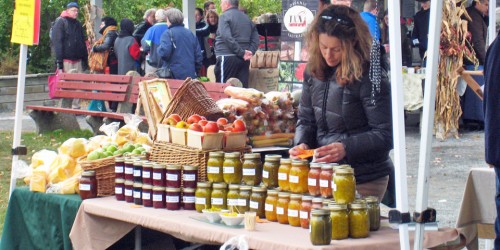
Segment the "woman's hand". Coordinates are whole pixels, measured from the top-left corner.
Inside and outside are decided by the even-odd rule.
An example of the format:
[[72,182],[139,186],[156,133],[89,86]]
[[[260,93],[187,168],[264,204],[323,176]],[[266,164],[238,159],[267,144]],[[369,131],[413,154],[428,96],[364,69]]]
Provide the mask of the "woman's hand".
[[291,159],[300,159],[296,156],[300,155],[302,150],[306,150],[309,149],[309,146],[303,143],[294,147],[289,150],[289,154]]
[[320,162],[329,163],[338,162],[344,158],[346,154],[344,146],[342,143],[335,142],[325,146],[316,149],[314,155],[314,162]]

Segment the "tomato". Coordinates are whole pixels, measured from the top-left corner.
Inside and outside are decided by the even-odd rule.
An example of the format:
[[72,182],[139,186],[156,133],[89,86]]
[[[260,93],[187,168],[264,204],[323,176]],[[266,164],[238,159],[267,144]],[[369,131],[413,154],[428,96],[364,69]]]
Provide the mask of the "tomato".
[[203,127],[209,122],[206,120],[201,120],[197,123],[199,124]]
[[176,123],[181,121],[183,119],[177,114],[172,114],[168,116],[168,118],[172,118]]
[[246,131],[246,126],[244,122],[245,121],[239,120],[235,120],[233,123],[232,127],[233,127],[232,131],[235,132],[241,132]]
[[194,123],[190,125],[188,129],[195,131],[202,132],[203,132],[203,127],[200,125],[196,123]]
[[228,124],[228,120],[225,118],[220,118],[217,120],[217,124],[221,125],[223,126]]
[[203,131],[204,132],[215,133],[219,131],[219,127],[216,122],[210,121],[204,126]]
[[196,114],[193,114],[195,115],[191,115],[187,120],[187,123],[190,124],[197,123],[201,120],[203,120],[200,118],[202,117]]

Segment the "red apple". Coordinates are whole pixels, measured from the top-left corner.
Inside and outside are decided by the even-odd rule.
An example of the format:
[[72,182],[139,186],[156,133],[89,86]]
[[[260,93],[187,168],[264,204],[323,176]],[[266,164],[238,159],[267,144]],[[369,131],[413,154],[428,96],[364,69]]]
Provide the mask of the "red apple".
[[201,120],[202,120],[200,116],[196,114],[193,115],[192,115],[187,119],[187,123],[190,124],[197,123]]
[[196,123],[194,123],[190,125],[188,129],[191,130],[201,132],[203,131],[203,127],[200,125]]
[[239,120],[235,120],[233,123],[232,127],[233,127],[232,131],[235,132],[242,132],[246,130],[246,126],[244,122],[245,121]]
[[203,127],[209,122],[206,120],[201,120],[197,123],[199,124]]
[[217,123],[212,121],[209,121],[203,128],[203,132],[214,133],[218,132],[219,131],[219,127]]
[[223,126],[228,124],[228,120],[225,118],[220,118],[217,120],[217,124],[221,125]]
[[173,118],[171,119],[175,120],[176,123],[181,121],[183,119],[177,114],[172,114],[167,117],[169,118]]

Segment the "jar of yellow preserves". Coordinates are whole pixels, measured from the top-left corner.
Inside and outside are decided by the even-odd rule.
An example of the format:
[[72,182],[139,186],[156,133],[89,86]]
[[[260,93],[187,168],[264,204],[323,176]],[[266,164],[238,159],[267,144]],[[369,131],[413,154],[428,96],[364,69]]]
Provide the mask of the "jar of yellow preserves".
[[308,192],[308,174],[309,170],[308,163],[306,160],[293,160],[292,163],[290,171],[289,180],[290,191],[294,193],[298,193],[300,194]]
[[249,210],[249,204],[251,192],[251,187],[249,186],[240,186],[239,194],[238,199],[238,210],[240,214],[242,214]]
[[207,175],[208,181],[215,183],[224,181],[222,173],[223,173],[224,152],[220,151],[216,151],[218,152],[211,152],[209,153],[209,157],[207,163]]
[[195,193],[195,207],[196,211],[201,213],[203,209],[210,209],[211,207],[211,183],[209,182],[199,182],[198,181],[197,186]]
[[268,190],[267,193],[267,197],[265,201],[265,216],[267,220],[272,221],[277,221],[276,207],[277,205],[278,195],[278,191],[276,190]]
[[380,205],[378,199],[378,197],[374,196],[369,196],[365,198],[367,205],[368,212],[370,221],[370,231],[377,231],[380,227]]
[[296,194],[291,194],[290,197],[290,202],[289,200],[287,215],[288,213],[288,221],[290,225],[296,227],[300,227],[300,219],[299,214],[301,201],[302,195]]
[[354,170],[351,168],[336,168],[335,171],[332,185],[333,193],[336,203],[341,204],[348,204],[355,200],[356,187],[356,183],[354,175]]
[[278,173],[280,162],[281,156],[279,155],[266,155],[265,157],[265,161],[263,167],[263,181],[264,185],[268,188],[274,188],[278,187]]
[[262,167],[261,157],[259,153],[247,153],[249,154],[244,154],[244,159],[242,167],[242,182],[244,185],[255,186],[260,184],[262,180]]
[[227,194],[227,205],[228,209],[232,212],[237,212],[239,211],[237,207],[238,206],[239,192],[239,187],[241,186],[234,184],[230,184],[229,186],[229,190]]
[[292,161],[291,159],[283,158],[280,161],[280,165],[278,171],[278,185],[282,191],[290,191],[289,182],[289,177]]
[[224,157],[225,157],[223,165],[223,178],[225,183],[230,184],[239,184],[241,183],[242,175],[242,163],[240,159],[240,154],[237,152],[233,152],[231,153],[225,153]]
[[360,203],[354,203],[350,205],[349,220],[349,236],[352,238],[365,238],[369,236],[370,226],[370,222],[367,208],[366,204]]
[[259,218],[265,218],[265,205],[266,193],[266,189],[262,187],[252,187],[252,192],[250,197],[249,206],[249,211],[257,212],[256,213],[258,217],[259,215]]
[[278,197],[278,199],[276,209],[277,219],[280,224],[287,224],[289,223],[288,218],[288,205],[290,201],[290,194],[286,192],[279,192]]
[[224,183],[214,183],[213,185],[212,183],[211,203],[211,208],[217,210],[227,209],[227,185]]
[[347,239],[349,235],[349,217],[347,209],[347,205],[343,204],[331,204],[330,206],[329,204],[330,215],[332,223],[332,239],[334,240],[338,240]]

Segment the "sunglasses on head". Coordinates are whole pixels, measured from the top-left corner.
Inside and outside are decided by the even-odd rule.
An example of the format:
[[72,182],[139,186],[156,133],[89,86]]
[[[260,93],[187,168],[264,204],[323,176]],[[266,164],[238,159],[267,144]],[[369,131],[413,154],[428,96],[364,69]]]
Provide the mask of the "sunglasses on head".
[[346,17],[334,15],[323,15],[320,17],[324,20],[328,20],[329,21],[333,20],[342,25],[344,25],[350,27],[354,27],[354,23],[349,19]]

